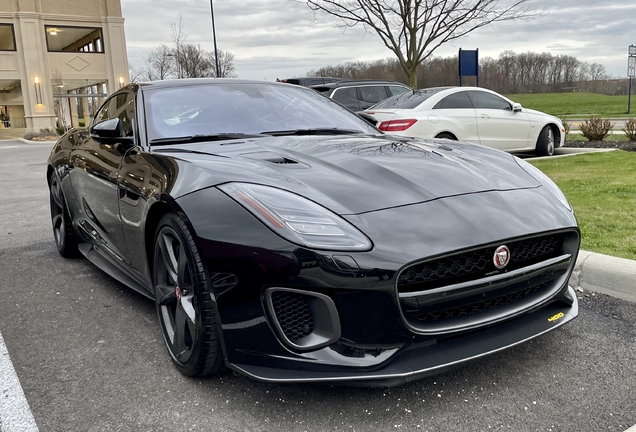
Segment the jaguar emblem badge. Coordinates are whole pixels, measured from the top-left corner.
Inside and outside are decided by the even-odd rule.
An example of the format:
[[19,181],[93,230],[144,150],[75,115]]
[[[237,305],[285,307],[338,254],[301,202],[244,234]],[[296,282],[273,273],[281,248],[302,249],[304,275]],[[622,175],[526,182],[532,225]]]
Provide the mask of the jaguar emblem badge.
[[507,266],[510,260],[510,251],[508,247],[504,245],[498,247],[495,251],[493,258],[493,262],[496,268],[501,270]]

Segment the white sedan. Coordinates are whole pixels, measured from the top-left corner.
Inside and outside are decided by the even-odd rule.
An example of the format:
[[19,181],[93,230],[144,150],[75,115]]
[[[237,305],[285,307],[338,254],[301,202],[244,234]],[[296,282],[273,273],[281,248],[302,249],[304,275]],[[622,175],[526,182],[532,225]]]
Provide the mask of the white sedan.
[[362,113],[375,117],[379,129],[388,133],[412,137],[435,138],[443,138],[479,144],[507,151],[534,151],[539,155],[545,156],[552,155],[556,147],[562,146],[565,138],[565,129],[559,118],[534,110],[524,108],[520,105],[493,91],[476,87],[438,87],[404,93],[382,101]]

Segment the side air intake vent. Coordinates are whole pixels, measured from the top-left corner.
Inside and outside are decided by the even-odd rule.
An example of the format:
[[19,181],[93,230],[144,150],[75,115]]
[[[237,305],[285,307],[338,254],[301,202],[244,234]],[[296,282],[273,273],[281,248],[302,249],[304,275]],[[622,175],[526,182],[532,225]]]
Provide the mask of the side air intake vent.
[[270,288],[265,293],[265,304],[272,326],[283,343],[293,349],[303,351],[315,350],[336,342],[341,336],[340,322],[334,302],[329,296],[319,293],[286,288]]
[[296,165],[300,164],[297,161],[290,159],[278,154],[273,152],[266,152],[256,152],[243,154],[240,156],[250,159],[260,161],[267,162],[280,165]]

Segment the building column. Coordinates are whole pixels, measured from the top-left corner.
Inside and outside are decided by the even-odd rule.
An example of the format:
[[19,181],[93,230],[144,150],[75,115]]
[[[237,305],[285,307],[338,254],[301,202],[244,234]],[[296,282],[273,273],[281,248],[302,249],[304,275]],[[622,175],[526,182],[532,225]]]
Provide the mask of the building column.
[[44,27],[38,14],[27,12],[18,12],[18,18],[14,22],[14,27],[16,39],[17,51],[23,53],[30,53],[30,55],[21,55],[19,61],[23,70],[21,82],[24,104],[26,128],[32,131],[38,131],[43,128],[55,128],[55,120],[54,105],[50,72],[44,57],[47,53],[45,44]]
[[78,98],[70,98],[69,103],[70,103],[71,119],[71,126],[74,127],[79,127],[78,110],[77,111]]
[[[83,97],[82,96],[81,101],[83,116],[85,127],[88,127],[91,121],[91,119],[89,109],[88,99],[87,97]],[[88,88],[81,88],[81,93],[87,94],[88,92]]]

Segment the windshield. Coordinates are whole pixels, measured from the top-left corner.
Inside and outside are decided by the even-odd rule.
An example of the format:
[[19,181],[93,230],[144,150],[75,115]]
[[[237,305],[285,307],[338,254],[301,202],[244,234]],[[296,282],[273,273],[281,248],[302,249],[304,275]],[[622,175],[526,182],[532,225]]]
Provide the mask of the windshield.
[[423,102],[438,92],[448,89],[450,87],[435,87],[437,88],[432,88],[406,92],[400,94],[389,98],[376,104],[367,110],[380,109],[412,109],[417,107]]
[[347,133],[380,134],[377,130],[355,115],[331,100],[312,90],[289,85],[268,83],[231,83],[223,82],[170,87],[145,90],[145,107],[149,142],[190,136],[229,134],[258,134],[270,131],[327,130],[341,129]]

